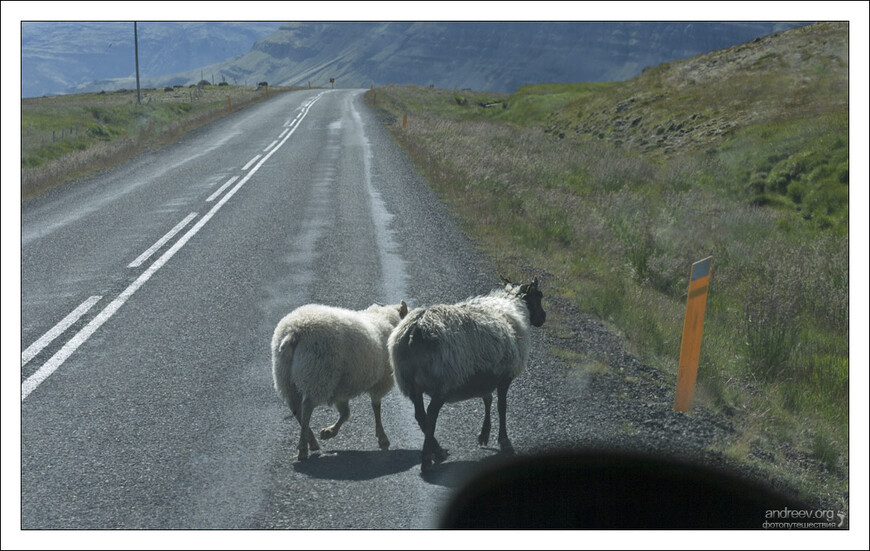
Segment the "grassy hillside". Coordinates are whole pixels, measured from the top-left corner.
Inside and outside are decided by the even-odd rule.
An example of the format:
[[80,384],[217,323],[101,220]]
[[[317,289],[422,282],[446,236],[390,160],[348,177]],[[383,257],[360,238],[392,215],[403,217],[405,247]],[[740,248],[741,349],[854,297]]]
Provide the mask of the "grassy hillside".
[[526,86],[509,95],[391,85],[376,90],[377,105],[399,142],[506,273],[543,273],[546,287],[610,324],[639,356],[675,381],[690,265],[710,255],[713,261],[695,405],[725,415],[739,429],[718,451],[838,504],[848,500],[849,324],[847,24],[822,24],[798,28],[739,46],[648,69],[627,82]]
[[[247,105],[267,98],[266,90],[239,86],[204,86],[200,88],[149,89],[141,90],[141,104],[137,104],[136,90],[126,90],[108,93],[80,94],[23,99],[21,111],[22,132],[21,136],[22,198],[26,199],[50,187],[75,177],[119,163],[149,148],[172,142],[186,132]],[[270,94],[279,93],[287,88],[270,88]]]

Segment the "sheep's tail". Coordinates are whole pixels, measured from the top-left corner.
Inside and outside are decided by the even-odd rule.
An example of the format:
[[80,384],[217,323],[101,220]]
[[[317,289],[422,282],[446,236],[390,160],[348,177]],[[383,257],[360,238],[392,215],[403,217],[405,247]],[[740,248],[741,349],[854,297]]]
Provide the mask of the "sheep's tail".
[[414,352],[425,343],[425,337],[419,325],[419,321],[425,313],[425,309],[416,309],[407,315],[390,337],[389,347],[390,357],[396,383],[402,393],[410,397],[417,391],[415,383],[418,359]]
[[426,314],[426,309],[422,309],[414,312],[407,318],[409,318],[405,325],[411,330],[405,332],[403,336],[405,337],[405,345],[410,347],[413,343],[419,345],[424,337],[419,324],[419,320]]
[[291,359],[296,346],[300,340],[300,336],[296,332],[291,332],[283,338],[278,347],[278,353],[284,358],[288,360]]

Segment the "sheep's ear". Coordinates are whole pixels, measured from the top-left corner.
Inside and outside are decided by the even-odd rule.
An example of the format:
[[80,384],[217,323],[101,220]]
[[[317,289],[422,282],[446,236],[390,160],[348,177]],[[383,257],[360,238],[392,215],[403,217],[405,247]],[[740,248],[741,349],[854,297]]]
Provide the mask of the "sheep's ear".
[[520,286],[520,294],[529,294],[537,291],[538,281],[537,276],[532,282],[528,284],[524,284]]
[[400,318],[404,318],[407,315],[408,311],[408,307],[405,301],[403,300],[402,300],[399,308],[399,312]]

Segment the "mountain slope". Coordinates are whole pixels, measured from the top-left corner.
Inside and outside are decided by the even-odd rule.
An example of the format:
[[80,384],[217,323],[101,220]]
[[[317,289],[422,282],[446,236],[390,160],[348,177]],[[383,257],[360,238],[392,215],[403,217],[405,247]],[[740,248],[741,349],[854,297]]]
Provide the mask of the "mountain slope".
[[757,39],[750,42],[649,68],[635,78],[608,89],[607,93],[576,101],[549,115],[547,131],[588,141],[604,141],[649,152],[658,151],[668,153],[719,145],[724,137],[749,126],[779,120],[808,119],[831,114],[848,112],[849,51],[847,23],[827,22],[809,25]]
[[[630,79],[647,67],[737,44],[799,25],[798,23],[637,22],[631,23],[565,22],[306,22],[285,24],[267,36],[261,37],[249,51],[239,50],[239,55],[210,60],[205,64],[155,73],[147,63],[141,74],[143,87],[196,83],[202,78],[233,83],[268,81],[272,85],[298,85],[329,86],[331,77],[339,87],[370,87],[394,82],[508,92],[524,84],[548,82],[612,81]],[[126,74],[105,75],[95,82],[66,91],[97,91],[132,87],[136,84],[128,62]],[[179,54],[168,45],[160,52],[165,60]],[[143,51],[156,52],[154,46],[144,48],[140,41],[140,63]]]
[[[21,26],[21,56],[22,98],[79,91],[100,91],[135,86],[134,32],[132,22],[23,22]],[[149,83],[156,77],[195,69],[248,51],[254,42],[278,28],[282,23],[274,22],[139,22],[138,27],[140,77]],[[126,78],[125,85],[116,85],[114,79]]]
[[391,23],[289,23],[256,43],[252,51],[230,62],[214,65],[213,69],[239,78],[246,74],[249,81],[264,79],[279,85],[323,84],[334,78],[341,87],[366,87],[388,83],[412,83],[447,88],[470,88],[497,91],[511,91],[526,83],[624,80],[638,74],[645,67],[744,42],[795,25],[771,23],[704,23],[472,22],[466,23],[395,22]]

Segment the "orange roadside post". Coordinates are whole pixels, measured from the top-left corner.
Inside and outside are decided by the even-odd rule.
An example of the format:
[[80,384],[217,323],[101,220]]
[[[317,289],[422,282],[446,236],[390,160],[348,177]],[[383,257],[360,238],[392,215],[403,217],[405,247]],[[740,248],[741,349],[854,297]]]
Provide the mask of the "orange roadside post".
[[674,405],[674,411],[689,412],[695,388],[699,360],[705,310],[711,270],[712,257],[708,257],[692,264],[688,294],[677,378],[677,384]]
[[403,123],[402,127],[404,130],[407,126],[407,114],[404,114],[403,117]]

